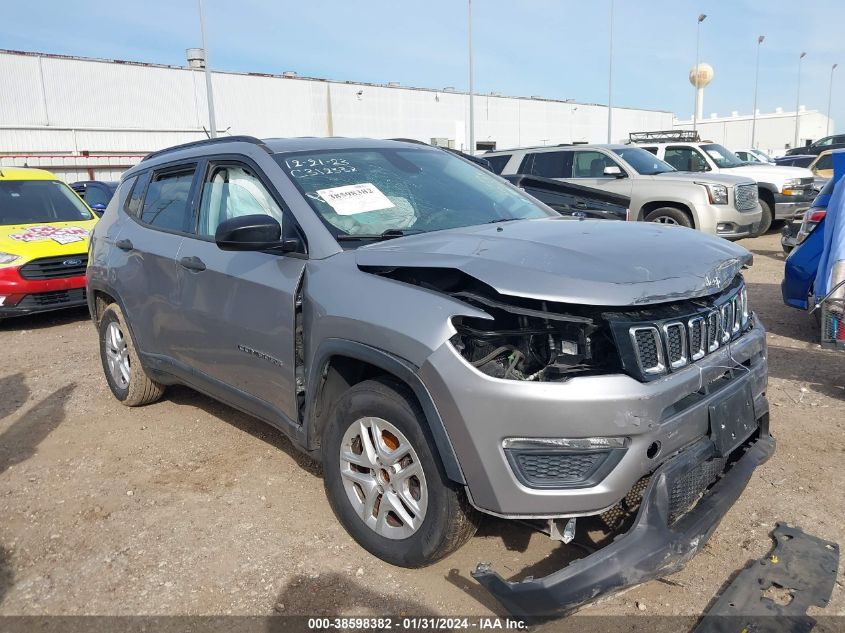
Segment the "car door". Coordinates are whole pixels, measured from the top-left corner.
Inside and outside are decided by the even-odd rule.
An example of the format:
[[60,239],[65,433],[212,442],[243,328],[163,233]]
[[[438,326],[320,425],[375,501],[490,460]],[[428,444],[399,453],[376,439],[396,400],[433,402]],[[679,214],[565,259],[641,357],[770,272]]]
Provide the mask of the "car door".
[[115,272],[113,281],[140,351],[166,359],[172,356],[174,346],[178,346],[181,334],[186,328],[182,314],[178,310],[179,298],[177,268],[175,259],[185,234],[193,224],[193,197],[195,193],[196,162],[167,166],[139,175],[128,198],[124,209],[131,219],[125,222],[115,243],[114,261],[110,265]]
[[[627,169],[611,157],[604,153],[596,150],[572,150],[571,173],[570,182],[583,186],[597,188],[630,197],[632,189],[632,181]],[[619,175],[604,174],[605,169],[609,167],[619,169]]]
[[297,293],[306,261],[301,254],[273,254],[262,252],[221,250],[214,241],[215,229],[225,220],[244,215],[263,214],[272,216],[282,225],[283,237],[297,231],[278,194],[257,167],[238,160],[209,160],[204,174],[195,233],[184,240],[177,259],[181,292],[180,308],[186,322],[190,324],[178,346],[178,361],[187,365],[216,388],[223,388],[247,398],[249,403],[240,403],[266,418],[278,412],[294,421],[297,416],[295,389],[295,320]]

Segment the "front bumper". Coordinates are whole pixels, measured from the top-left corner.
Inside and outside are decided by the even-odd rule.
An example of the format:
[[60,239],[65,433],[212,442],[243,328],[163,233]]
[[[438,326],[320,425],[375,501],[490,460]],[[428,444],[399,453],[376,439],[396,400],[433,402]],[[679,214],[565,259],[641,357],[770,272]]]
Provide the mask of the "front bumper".
[[40,280],[32,280],[21,277],[16,267],[0,269],[0,318],[16,316],[86,305],[85,288],[85,275]]
[[816,194],[814,190],[808,190],[807,194],[800,196],[786,196],[782,194],[774,194],[775,204],[774,219],[778,220],[783,219],[791,219],[804,211],[811,206]]
[[696,206],[696,228],[705,232],[729,239],[737,239],[750,236],[755,232],[762,218],[762,209],[758,205],[754,210],[739,211],[732,205],[722,205],[705,204]]
[[480,565],[471,575],[486,588],[514,615],[525,617],[562,615],[577,608],[601,595],[678,571],[703,547],[729,508],[734,504],[749,481],[754,470],[772,455],[776,443],[768,432],[768,415],[760,419],[760,435],[717,483],[710,488],[694,508],[669,526],[670,493],[674,482],[714,454],[713,442],[703,440],[660,467],[651,478],[634,523],[630,530],[607,546],[543,578],[531,578],[521,582],[508,582],[486,565]]
[[[756,318],[752,331],[689,366],[646,384],[624,374],[573,378],[565,382],[532,382],[495,379],[469,366],[448,342],[435,351],[420,369],[419,375],[435,402],[462,469],[469,498],[478,510],[507,518],[555,518],[600,514],[626,496],[635,482],[658,467],[671,456],[709,434],[709,406],[720,398],[721,389],[700,396],[701,390],[723,376],[728,368],[744,365],[727,385],[742,383],[750,388],[757,416],[768,412],[765,331]],[[574,488],[534,488],[523,485],[510,466],[501,442],[516,436],[523,438],[626,438],[626,451],[612,470],[592,486]],[[659,442],[660,450],[655,456],[648,449]]]

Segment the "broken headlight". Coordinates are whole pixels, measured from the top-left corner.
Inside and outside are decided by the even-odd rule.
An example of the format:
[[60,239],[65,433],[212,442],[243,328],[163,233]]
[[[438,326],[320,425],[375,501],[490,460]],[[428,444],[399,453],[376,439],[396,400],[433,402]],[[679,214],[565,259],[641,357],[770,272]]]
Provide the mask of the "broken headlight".
[[613,368],[618,356],[605,327],[588,317],[521,308],[487,301],[481,307],[495,318],[491,320],[462,317],[453,318],[453,324],[457,332],[450,341],[468,363],[483,373],[496,378],[533,381],[559,381],[578,375],[607,372]]

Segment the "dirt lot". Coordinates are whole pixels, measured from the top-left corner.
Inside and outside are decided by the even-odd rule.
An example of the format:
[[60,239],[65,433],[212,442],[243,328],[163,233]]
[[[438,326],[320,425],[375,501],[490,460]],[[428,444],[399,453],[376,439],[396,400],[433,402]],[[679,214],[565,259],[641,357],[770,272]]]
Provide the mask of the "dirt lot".
[[[84,310],[8,321],[0,325],[0,348],[5,349],[0,374],[0,614],[310,614],[490,614],[501,610],[468,575],[478,561],[489,561],[507,576],[541,575],[565,558],[564,549],[523,527],[489,519],[469,545],[437,565],[416,571],[393,568],[361,550],[336,522],[325,499],[318,465],[301,456],[278,431],[185,388],[173,388],[158,405],[129,410],[112,398],[102,377],[94,330]],[[760,470],[704,550],[671,583],[651,582],[586,608],[589,614],[700,614],[732,573],[771,549],[770,530],[780,520],[845,544],[845,355],[819,349],[809,317],[781,305],[779,285],[784,265],[778,235],[743,242],[755,252],[755,267],[747,274],[752,305],[769,329],[771,424],[779,443],[776,455]],[[826,615],[845,614],[841,567],[838,582]]]

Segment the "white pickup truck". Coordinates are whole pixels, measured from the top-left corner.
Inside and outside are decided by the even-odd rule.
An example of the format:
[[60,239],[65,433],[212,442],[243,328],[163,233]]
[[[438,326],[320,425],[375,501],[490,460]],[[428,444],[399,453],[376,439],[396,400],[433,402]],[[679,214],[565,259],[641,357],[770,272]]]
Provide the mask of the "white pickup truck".
[[680,171],[722,173],[750,177],[758,183],[758,195],[763,214],[757,234],[763,234],[769,229],[773,220],[788,220],[810,207],[815,196],[814,175],[809,169],[744,162],[732,152],[720,144],[705,142],[667,142],[663,143],[635,143],[640,147],[654,154]]

